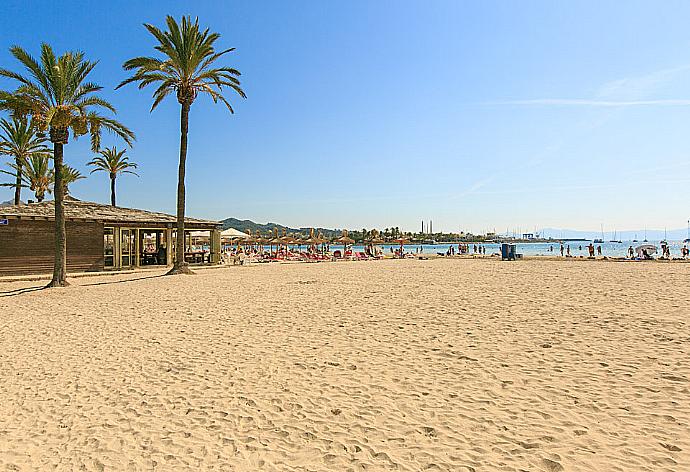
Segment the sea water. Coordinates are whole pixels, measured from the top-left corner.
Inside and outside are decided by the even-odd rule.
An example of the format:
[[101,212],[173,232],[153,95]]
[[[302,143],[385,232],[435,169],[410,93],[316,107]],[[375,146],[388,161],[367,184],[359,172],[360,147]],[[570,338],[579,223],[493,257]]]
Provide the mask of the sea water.
[[[613,243],[609,242],[594,244],[595,250],[600,245],[602,249],[602,256],[617,257],[626,257],[630,245],[633,249],[644,244],[650,244],[657,247],[657,256],[661,255],[661,248],[660,241],[654,241],[642,242],[623,241],[619,243]],[[550,243],[516,243],[517,253],[523,254],[527,256],[560,256],[560,243],[554,242]],[[421,254],[435,254],[439,253],[446,254],[450,246],[454,246],[457,254],[458,243],[446,244],[405,244],[405,252],[417,254],[421,250]],[[570,255],[574,257],[588,256],[588,241],[572,241],[564,243],[564,255],[567,254],[566,249],[570,245]],[[685,244],[681,241],[668,241],[672,257],[681,257],[681,249]],[[499,254],[501,250],[501,243],[480,243],[476,246],[486,247],[486,254]],[[385,254],[389,254],[391,247],[394,251],[400,247],[394,244],[386,244],[378,246],[383,248]],[[353,250],[363,252],[365,248],[361,245],[354,245]],[[331,251],[338,249],[342,250],[342,246],[330,245]],[[469,243],[469,254],[473,254],[473,243]],[[690,244],[686,244],[689,248]]]

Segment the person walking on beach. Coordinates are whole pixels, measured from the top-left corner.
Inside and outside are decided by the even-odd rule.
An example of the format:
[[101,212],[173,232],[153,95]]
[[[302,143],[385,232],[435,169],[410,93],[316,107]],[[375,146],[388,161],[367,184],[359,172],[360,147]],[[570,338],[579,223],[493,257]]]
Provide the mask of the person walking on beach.
[[597,245],[597,253],[600,257],[602,254],[602,248],[600,244],[598,247]]
[[632,259],[633,257],[634,259],[634,250],[632,246],[629,246],[628,251],[628,257]]
[[566,252],[567,256],[565,257],[570,257],[571,255],[570,251],[570,247],[571,246],[567,245]]
[[564,247],[562,243],[560,246],[560,252],[562,258],[564,255]]
[[595,253],[595,248],[593,244],[591,242],[588,246],[588,251],[589,257],[594,257]]

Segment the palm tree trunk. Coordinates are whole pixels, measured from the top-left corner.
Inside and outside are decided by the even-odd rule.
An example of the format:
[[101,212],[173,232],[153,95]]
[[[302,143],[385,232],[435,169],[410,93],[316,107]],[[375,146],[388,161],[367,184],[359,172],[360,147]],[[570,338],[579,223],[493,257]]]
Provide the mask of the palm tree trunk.
[[185,176],[187,149],[188,123],[190,104],[185,100],[181,105],[180,131],[181,129],[177,196],[177,227],[175,259],[173,267],[166,275],[183,274],[192,274],[184,258],[185,248],[184,218],[185,216]]
[[65,189],[63,182],[63,144],[58,142],[53,143],[54,149],[54,166],[55,180],[54,185],[55,207],[55,254],[53,278],[46,288],[53,287],[60,287],[67,286],[66,277],[66,234],[65,225],[64,202]]
[[111,204],[114,208],[116,205],[116,197],[115,188],[116,178],[115,174],[111,174],[110,176],[111,182]]
[[14,205],[19,205],[21,201],[21,193],[22,175],[23,163],[21,158],[18,155],[15,160],[16,166],[16,182],[14,200]]

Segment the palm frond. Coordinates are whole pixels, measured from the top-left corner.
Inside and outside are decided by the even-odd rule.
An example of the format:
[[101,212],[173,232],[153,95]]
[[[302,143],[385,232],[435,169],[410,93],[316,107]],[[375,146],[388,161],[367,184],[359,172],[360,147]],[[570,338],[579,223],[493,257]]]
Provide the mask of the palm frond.
[[167,16],[165,21],[167,29],[163,30],[151,24],[144,25],[157,42],[154,48],[162,57],[153,57],[143,56],[130,59],[123,64],[123,69],[135,72],[119,84],[117,88],[136,82],[140,90],[155,83],[157,87],[153,94],[152,112],[168,95],[175,91],[179,102],[187,101],[191,104],[199,93],[207,94],[215,103],[221,102],[233,113],[233,108],[223,92],[227,87],[242,98],[247,98],[239,80],[240,73],[237,69],[229,67],[214,67],[216,61],[236,49],[230,48],[216,51],[214,46],[220,35],[199,27],[198,20],[184,15],[178,23],[172,16]]
[[131,146],[135,138],[134,133],[121,123],[112,118],[102,116],[99,111],[104,109],[114,114],[116,110],[112,104],[96,94],[102,87],[87,79],[97,65],[97,61],[86,60],[82,51],[69,51],[57,57],[50,45],[43,43],[39,60],[34,58],[21,47],[13,46],[10,51],[28,74],[23,75],[19,73],[0,69],[0,75],[15,80],[19,85],[14,91],[0,94],[0,109],[9,110],[15,117],[30,116],[38,131],[42,132],[51,129],[51,139],[64,141],[68,130],[75,138],[89,132],[93,146],[96,150],[100,143],[101,130],[105,129],[121,137]]
[[91,173],[99,171],[107,172],[112,175],[116,175],[122,173],[131,173],[137,175],[139,175],[128,169],[135,169],[139,166],[135,163],[129,161],[129,157],[125,154],[127,150],[119,150],[114,146],[110,148],[106,148],[99,151],[99,156],[94,157],[87,165],[94,167],[91,171]]

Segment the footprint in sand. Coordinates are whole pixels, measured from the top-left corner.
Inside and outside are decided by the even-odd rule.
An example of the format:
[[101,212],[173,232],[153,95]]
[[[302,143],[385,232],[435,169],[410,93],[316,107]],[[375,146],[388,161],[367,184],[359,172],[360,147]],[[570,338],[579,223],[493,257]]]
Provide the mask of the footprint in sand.
[[543,459],[543,462],[548,472],[559,472],[564,471],[564,469],[562,465],[558,462],[548,459]]
[[661,446],[670,451],[675,452],[679,452],[683,450],[675,445],[663,443],[659,443]]

